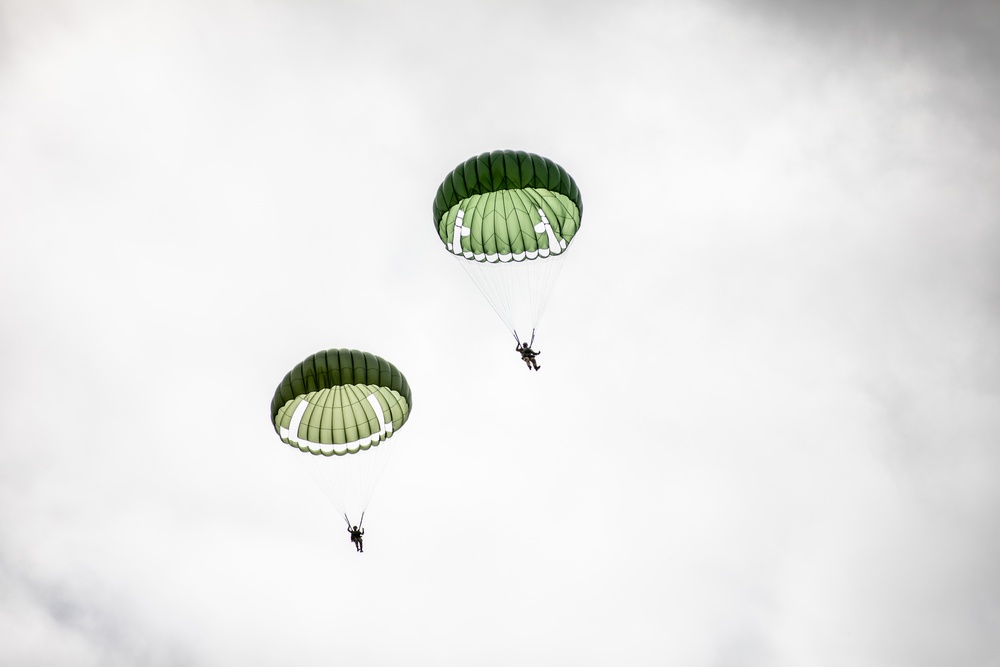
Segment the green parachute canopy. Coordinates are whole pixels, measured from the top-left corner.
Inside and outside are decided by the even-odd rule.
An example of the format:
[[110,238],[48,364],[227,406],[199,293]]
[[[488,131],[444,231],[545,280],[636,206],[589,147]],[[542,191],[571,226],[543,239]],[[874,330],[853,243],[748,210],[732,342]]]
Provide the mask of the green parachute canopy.
[[433,206],[434,221],[439,238],[450,252],[476,262],[502,263],[544,258],[564,252],[580,227],[582,212],[582,199],[575,181],[562,167],[547,158],[523,151],[504,150],[483,153],[464,162],[447,175],[438,189]]
[[389,437],[404,424],[408,417],[412,399],[406,379],[393,364],[371,353],[348,349],[333,349],[313,354],[289,371],[276,389],[271,405],[272,423],[283,442],[314,454],[333,455],[355,454],[368,449]]

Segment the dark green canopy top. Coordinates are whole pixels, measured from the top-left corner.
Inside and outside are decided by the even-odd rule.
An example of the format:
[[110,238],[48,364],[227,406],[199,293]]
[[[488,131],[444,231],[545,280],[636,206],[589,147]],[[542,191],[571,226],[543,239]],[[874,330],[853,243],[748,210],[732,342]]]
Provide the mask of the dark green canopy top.
[[436,228],[444,214],[461,201],[473,195],[504,190],[527,188],[540,188],[564,195],[576,205],[580,215],[582,215],[582,199],[575,181],[562,167],[545,157],[523,151],[501,150],[483,153],[464,162],[449,173],[438,189],[433,203],[434,223]]

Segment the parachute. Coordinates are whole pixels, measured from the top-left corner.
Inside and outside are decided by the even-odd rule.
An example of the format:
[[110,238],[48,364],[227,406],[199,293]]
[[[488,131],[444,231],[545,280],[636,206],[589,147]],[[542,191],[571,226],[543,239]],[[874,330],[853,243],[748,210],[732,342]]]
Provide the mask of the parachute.
[[411,391],[403,374],[391,363],[373,354],[351,349],[332,349],[311,355],[288,372],[277,388],[271,403],[271,417],[274,428],[282,441],[296,449],[295,459],[303,465],[338,511],[356,522],[366,509],[394,447],[388,441],[407,421],[412,405]]
[[460,263],[514,336],[525,339],[537,326],[563,263],[563,259],[581,224],[582,200],[577,184],[564,169],[547,158],[521,151],[504,150],[484,153],[465,161],[448,174],[438,189],[433,204],[434,224],[441,242]]

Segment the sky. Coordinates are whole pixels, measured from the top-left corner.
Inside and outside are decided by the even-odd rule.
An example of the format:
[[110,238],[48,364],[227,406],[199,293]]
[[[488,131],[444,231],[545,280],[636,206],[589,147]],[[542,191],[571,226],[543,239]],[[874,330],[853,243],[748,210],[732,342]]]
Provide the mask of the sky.
[[[699,667],[986,667],[1000,657],[1000,190],[1000,7],[988,1],[708,2],[422,2],[0,0],[0,660],[30,666],[677,664]],[[545,154],[572,173],[583,195],[584,218],[537,334],[543,371],[527,373],[503,325],[435,237],[430,203],[444,175],[471,155],[506,148]],[[341,347],[368,350],[398,365],[413,389],[413,411],[366,516],[365,554],[357,555],[335,510],[295,464],[268,421],[271,396],[287,370],[315,351]]]

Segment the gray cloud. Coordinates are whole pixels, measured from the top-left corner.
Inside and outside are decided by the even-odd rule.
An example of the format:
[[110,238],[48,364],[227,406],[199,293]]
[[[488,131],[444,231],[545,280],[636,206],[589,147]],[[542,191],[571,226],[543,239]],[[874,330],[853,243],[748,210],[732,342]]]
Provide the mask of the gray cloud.
[[931,94],[937,110],[970,125],[970,131],[997,150],[999,141],[989,122],[1000,110],[1000,17],[992,0],[964,0],[946,3],[933,0],[879,0],[870,2],[861,0],[833,3],[780,0],[755,0],[748,3],[732,3],[732,8],[752,22],[764,22],[828,52],[832,69],[848,69],[859,63],[881,63],[886,66],[901,68],[912,61],[934,72],[936,90]]
[[0,608],[0,626],[5,638],[0,653],[5,659],[23,665],[129,665],[142,664],[163,667],[198,664],[197,660],[161,635],[156,627],[144,625],[127,605],[113,599],[114,582],[104,582],[82,575],[69,579],[60,576],[49,580],[10,565],[19,560],[0,552],[0,587],[4,600]]
[[866,57],[887,50],[899,50],[908,55],[928,58],[950,67],[961,67],[995,78],[1000,67],[1000,47],[996,38],[1000,32],[1000,21],[994,4],[988,0],[963,0],[946,4],[932,0],[849,0],[834,4],[819,2],[796,2],[792,0],[755,0],[740,5],[755,9],[770,17],[793,24],[796,29],[805,31],[809,38],[833,42],[848,42],[851,46],[862,50],[854,52],[855,57]]

